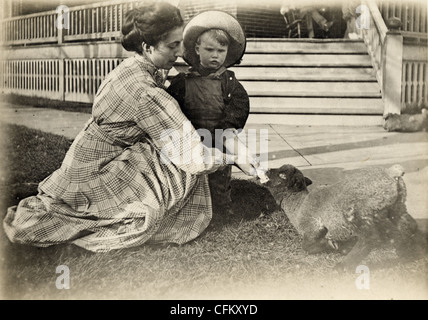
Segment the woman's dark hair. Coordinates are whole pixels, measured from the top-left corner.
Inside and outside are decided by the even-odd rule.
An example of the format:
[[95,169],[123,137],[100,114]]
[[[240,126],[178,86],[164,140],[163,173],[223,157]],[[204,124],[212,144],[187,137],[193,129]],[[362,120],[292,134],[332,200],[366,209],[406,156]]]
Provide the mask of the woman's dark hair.
[[142,42],[143,42],[151,46],[155,46],[167,37],[169,32],[178,27],[183,26],[184,22],[178,8],[166,2],[157,2],[147,1],[140,7],[132,9],[125,14],[124,21],[122,28],[122,46],[128,51],[135,51],[142,54]]

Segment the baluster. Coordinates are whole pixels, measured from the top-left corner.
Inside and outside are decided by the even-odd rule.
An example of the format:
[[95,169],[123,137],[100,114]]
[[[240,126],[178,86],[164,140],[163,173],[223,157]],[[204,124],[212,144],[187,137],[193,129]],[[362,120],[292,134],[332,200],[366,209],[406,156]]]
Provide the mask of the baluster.
[[413,31],[416,32],[420,32],[421,15],[421,11],[423,10],[417,10],[422,8],[417,8],[417,4],[415,4],[415,15],[413,23]]
[[35,33],[35,39],[39,39],[40,37],[40,17],[35,17],[36,28]]
[[86,58],[83,62],[83,66],[84,72],[83,70],[84,76],[84,90],[83,90],[85,94],[88,94],[89,90],[88,77],[88,62]]
[[21,91],[25,90],[25,62],[21,60],[20,63],[20,72],[19,70],[20,78],[20,89]]
[[17,61],[16,68],[16,74],[17,82],[16,86],[17,84],[17,89],[20,90],[21,88],[21,72],[20,63],[21,65],[20,61]]
[[15,61],[12,61],[11,66],[11,88],[15,89],[14,83],[15,83],[14,79],[15,73],[14,67],[15,65]]
[[44,62],[43,60],[39,60],[39,89],[40,91],[44,91]]
[[421,104],[423,100],[423,95],[424,77],[424,67],[425,67],[423,62],[418,62],[418,80],[417,78],[418,93],[416,102],[419,104]]
[[104,33],[106,29],[105,24],[106,26],[106,18],[105,7],[100,7],[100,25],[101,23],[100,28],[100,32],[103,33]]
[[25,90],[25,61],[20,60],[20,89],[21,91]]
[[81,10],[83,11],[83,33],[86,34],[88,33],[88,19],[87,10],[89,9],[85,9]]
[[44,16],[41,16],[40,19],[40,38],[44,38],[45,36],[44,31],[45,33],[45,27],[44,22],[45,24],[44,20]]
[[47,15],[45,18],[46,24],[46,37],[50,37],[51,35],[51,22],[50,24],[51,19],[51,15]]
[[383,5],[382,15],[384,18],[384,20],[387,20],[390,16],[390,3],[389,1],[385,2],[384,0]]
[[100,31],[100,25],[101,21],[100,23],[101,17],[100,12],[101,8],[96,8],[97,15],[96,17],[97,21],[96,25],[97,27],[97,31],[95,32],[99,33]]
[[[62,94],[64,94],[65,90],[64,89],[65,85],[64,76],[65,76],[64,69],[64,60],[56,60],[55,66],[56,66],[55,78],[56,80],[56,91],[57,91]],[[60,72],[61,69],[64,72]]]
[[407,63],[407,67],[406,84],[406,96],[407,98],[406,103],[410,103],[411,101],[411,78],[412,76],[411,63]]
[[35,69],[36,81],[36,90],[39,91],[40,89],[40,62],[38,59],[35,64],[36,70]]
[[68,93],[72,94],[74,85],[73,82],[74,81],[73,74],[73,62],[70,58],[67,62],[68,66]]
[[422,6],[421,15],[420,28],[420,32],[425,33],[427,32],[427,9],[428,9],[426,5],[424,5]]
[[416,100],[417,94],[417,85],[418,71],[417,64],[413,62],[414,63],[411,63],[412,74],[411,83],[411,97],[410,102],[414,102]]
[[11,66],[10,78],[11,80],[11,89],[15,89],[15,61],[12,61]]
[[413,32],[414,30],[414,26],[415,12],[415,8],[414,4],[409,4],[410,6],[409,24],[409,29],[406,31]]
[[403,18],[402,22],[403,22],[402,30],[404,31],[408,31],[409,27],[408,24],[410,23],[408,22],[409,16],[409,5],[407,4],[405,4],[403,10]]
[[74,60],[76,61],[73,61],[73,76],[74,80],[73,91],[74,94],[78,93],[79,88],[78,75],[79,74],[78,67],[78,61]]
[[64,81],[64,92],[70,92],[70,72],[69,68],[70,68],[69,64],[69,60],[67,59],[65,60],[64,61]]
[[38,91],[39,89],[39,67],[37,59],[34,63],[34,82],[35,80],[34,86],[34,90]]
[[70,23],[71,23],[69,35],[75,35],[76,33],[76,20],[75,22],[76,11],[70,11]]
[[75,65],[76,61],[72,60],[70,60],[70,68],[71,66],[70,75],[70,94],[73,94],[75,91],[76,84],[75,83]]
[[32,64],[32,78],[31,76],[32,82],[32,91],[33,91],[37,90],[37,86],[36,71],[36,61],[33,61]]
[[57,67],[58,60],[54,60],[52,66],[52,83],[53,91],[57,92],[58,91],[57,82],[57,75],[58,65]]
[[123,16],[124,12],[123,9],[124,5],[123,4],[119,4],[119,8],[118,21],[118,30],[120,31],[122,27],[123,21]]
[[48,81],[49,86],[48,90],[52,92],[54,91],[53,76],[54,76],[53,71],[53,66],[54,62],[51,60],[50,60],[48,65],[49,83]]
[[106,8],[108,8],[109,16],[109,20],[108,18],[109,23],[108,32],[112,32],[114,27],[113,28],[114,23],[113,12],[113,6],[111,5]]
[[396,3],[396,15],[399,19],[400,18],[401,21],[404,21],[403,16],[402,4],[398,3]]

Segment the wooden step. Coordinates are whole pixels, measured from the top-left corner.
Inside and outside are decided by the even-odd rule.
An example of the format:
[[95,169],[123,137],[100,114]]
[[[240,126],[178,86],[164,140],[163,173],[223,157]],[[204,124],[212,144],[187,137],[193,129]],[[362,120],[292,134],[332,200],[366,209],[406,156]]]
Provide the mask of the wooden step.
[[339,53],[346,54],[367,54],[367,48],[362,40],[343,40],[345,41],[318,39],[252,39],[247,41],[245,54],[252,53],[310,53],[329,54],[333,53],[335,54]]
[[379,115],[325,115],[291,114],[279,114],[274,116],[271,114],[250,114],[246,124],[275,124],[299,126],[356,126],[361,127],[365,126],[369,127],[378,126],[382,126],[383,122],[383,117]]
[[[367,54],[358,54],[354,55],[346,54],[319,54],[271,53],[272,54],[264,53],[257,53],[253,54],[245,54],[240,65],[236,65],[235,67],[247,66],[252,67],[352,67],[371,68],[372,66],[370,56]],[[174,66],[178,69],[182,70],[182,69],[187,67],[186,63],[182,58],[178,58]]]
[[334,55],[312,54],[245,54],[240,65],[255,67],[259,66],[264,67],[268,66],[277,67],[372,67],[371,60],[369,55],[352,55],[340,54]]
[[383,103],[381,98],[310,98],[280,97],[250,97],[250,113],[275,114],[355,114],[353,115],[362,114],[383,115]]
[[381,93],[378,83],[355,82],[291,82],[257,81],[240,81],[250,96],[269,97],[350,97],[381,98]]
[[[266,81],[264,80],[275,81],[333,81],[356,82],[360,82],[364,81],[371,82],[377,82],[373,68],[339,68],[329,67],[325,68],[293,67],[254,67],[236,66],[229,69],[234,72],[238,80],[242,81],[247,80],[252,81],[257,80]],[[180,72],[186,72],[189,68],[186,66],[176,66],[169,71],[169,79],[175,76]]]
[[333,81],[356,82],[360,82],[364,81],[371,82],[376,82],[375,73],[372,68],[334,68],[330,67],[326,68],[311,68],[305,67],[301,68],[285,67],[243,67],[238,66],[229,69],[234,71],[238,80],[261,80],[294,81]]

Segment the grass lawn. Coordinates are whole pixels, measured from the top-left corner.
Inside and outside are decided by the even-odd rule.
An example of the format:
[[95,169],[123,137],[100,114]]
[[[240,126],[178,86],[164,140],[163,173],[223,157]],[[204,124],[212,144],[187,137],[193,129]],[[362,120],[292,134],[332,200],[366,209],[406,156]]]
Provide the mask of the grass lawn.
[[[197,240],[182,246],[156,247],[145,246],[106,253],[91,253],[73,245],[64,245],[42,248],[11,244],[6,237],[2,228],[0,232],[1,260],[0,296],[7,299],[231,299],[428,299],[428,258],[402,264],[390,248],[376,250],[364,262],[370,269],[368,290],[359,289],[356,283],[361,284],[361,273],[338,273],[331,268],[342,258],[339,254],[309,255],[302,251],[300,238],[291,226],[283,213],[277,210],[272,199],[264,188],[245,180],[233,180],[234,216],[216,215],[207,230]],[[0,182],[1,198],[0,207],[3,219],[8,206],[17,204],[21,198],[37,193],[37,184],[59,166],[71,142],[65,138],[14,125],[5,125],[0,136]],[[59,265],[66,265],[70,271],[70,290],[60,290],[56,288],[56,281],[60,274],[55,271]]]

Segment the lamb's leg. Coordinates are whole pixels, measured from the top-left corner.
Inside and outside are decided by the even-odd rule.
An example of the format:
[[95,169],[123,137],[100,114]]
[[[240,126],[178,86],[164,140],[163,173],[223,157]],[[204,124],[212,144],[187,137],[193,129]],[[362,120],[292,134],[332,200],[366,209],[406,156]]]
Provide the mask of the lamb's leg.
[[360,236],[351,251],[346,255],[342,261],[335,266],[336,271],[337,270],[354,271],[358,265],[371,251],[373,246],[370,239],[365,236]]
[[324,227],[316,231],[310,232],[309,232],[303,236],[302,248],[307,252],[310,254],[315,254],[327,252],[332,251],[332,248],[325,236],[328,232],[327,228]]
[[423,234],[418,228],[416,221],[408,214],[405,208],[402,208],[401,213],[397,220],[395,225],[396,229],[391,235],[391,239],[396,250],[397,255],[401,258],[405,260],[410,260],[415,259],[421,256],[425,253],[426,247],[426,240]]

